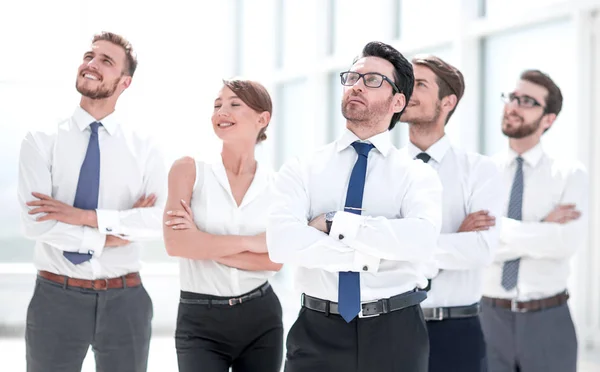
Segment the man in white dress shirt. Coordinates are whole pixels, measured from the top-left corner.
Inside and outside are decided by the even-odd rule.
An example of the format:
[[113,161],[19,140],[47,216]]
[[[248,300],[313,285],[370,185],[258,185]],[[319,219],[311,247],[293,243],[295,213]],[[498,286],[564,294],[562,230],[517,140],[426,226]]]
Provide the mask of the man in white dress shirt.
[[487,345],[490,372],[575,372],[577,361],[577,339],[568,306],[567,280],[569,273],[570,259],[587,235],[588,179],[586,172],[580,164],[552,158],[544,150],[540,142],[542,136],[553,124],[562,107],[562,95],[560,89],[549,76],[537,70],[528,70],[522,73],[514,91],[503,95],[505,103],[501,129],[509,139],[509,150],[496,158],[503,171],[502,185],[504,206],[500,242],[493,265],[486,270],[481,318]]
[[98,371],[146,371],[153,310],[151,300],[141,283],[139,272],[141,242],[160,238],[162,230],[162,204],[165,200],[166,178],[164,163],[156,148],[145,137],[130,133],[121,125],[114,112],[118,97],[130,86],[137,62],[130,43],[119,35],[104,32],[94,36],[90,49],[85,53],[76,77],[76,88],[82,97],[73,115],[52,129],[28,133],[23,141],[20,154],[18,195],[22,210],[22,223],[25,236],[36,241],[34,262],[38,272],[34,293],[27,312],[26,341],[27,371],[32,372],[52,371],[71,372],[80,371],[87,351],[92,345]]
[[499,170],[490,158],[478,154],[463,151],[453,146],[445,132],[445,127],[463,95],[465,87],[463,75],[458,69],[436,56],[422,55],[412,59],[415,77],[415,87],[409,103],[400,120],[409,124],[410,143],[404,149],[411,157],[427,163],[437,171],[443,186],[443,213],[441,234],[431,267],[428,297],[422,305],[430,340],[429,372],[459,371],[464,372],[479,372],[486,371],[485,344],[478,316],[482,287],[483,268],[491,263],[498,241],[498,234],[494,218],[500,214],[502,190],[499,184]]
[[271,259],[275,262],[297,265],[295,285],[302,294],[302,308],[297,320],[288,333],[285,371],[388,371],[427,372],[429,346],[426,327],[419,303],[426,297],[426,292],[417,289],[426,287],[427,279],[421,267],[432,258],[441,224],[441,183],[431,168],[400,153],[392,144],[389,131],[394,127],[412,94],[414,78],[411,64],[394,47],[378,42],[368,43],[348,71],[341,73],[341,82],[344,86],[342,108],[347,130],[339,139],[302,159],[293,159],[282,167],[274,184],[274,198],[267,228],[267,244]]

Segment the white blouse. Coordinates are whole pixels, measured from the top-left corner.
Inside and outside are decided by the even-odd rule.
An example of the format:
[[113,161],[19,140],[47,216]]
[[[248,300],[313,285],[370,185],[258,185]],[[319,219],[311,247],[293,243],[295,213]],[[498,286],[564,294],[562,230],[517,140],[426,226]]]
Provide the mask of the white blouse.
[[[269,186],[273,177],[273,173],[258,164],[254,178],[239,207],[233,196],[225,169],[221,161],[212,164],[196,161],[196,177],[190,205],[194,214],[194,221],[199,229],[210,234],[221,235],[256,235],[266,231],[267,214],[271,198],[269,194]],[[225,297],[230,296],[238,296],[253,290],[263,284],[275,272],[267,271],[248,271],[230,267],[219,263],[213,260],[196,260],[180,258],[180,275],[181,289],[185,291]]]

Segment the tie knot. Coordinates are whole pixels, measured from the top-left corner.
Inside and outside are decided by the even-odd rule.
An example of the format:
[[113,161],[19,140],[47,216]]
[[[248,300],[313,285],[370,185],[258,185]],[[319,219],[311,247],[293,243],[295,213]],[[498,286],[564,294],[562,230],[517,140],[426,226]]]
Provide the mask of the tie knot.
[[426,163],[428,163],[431,158],[431,156],[425,152],[420,152],[416,157],[416,158],[421,160]]
[[524,161],[524,159],[520,156],[519,155],[516,159],[516,161],[518,166],[522,166]]
[[91,130],[93,134],[97,134],[98,132],[99,126],[103,125],[99,122],[94,122],[89,125]]
[[368,157],[368,153],[375,147],[372,144],[360,142],[357,141],[352,143],[352,145],[358,154],[363,156]]

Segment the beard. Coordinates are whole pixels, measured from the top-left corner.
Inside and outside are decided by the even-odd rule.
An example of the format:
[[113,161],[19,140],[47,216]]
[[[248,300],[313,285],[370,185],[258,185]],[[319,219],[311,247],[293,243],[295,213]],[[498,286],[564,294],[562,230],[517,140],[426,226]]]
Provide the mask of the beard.
[[372,103],[365,106],[358,104],[351,104],[356,107],[351,107],[348,103],[348,99],[359,95],[351,94],[343,99],[341,107],[344,118],[351,122],[360,123],[367,123],[373,121],[377,121],[377,119],[385,116],[388,111],[393,98],[391,95],[388,99]]
[[91,99],[97,100],[111,97],[115,93],[119,83],[119,77],[112,82],[107,82],[100,85],[94,89],[91,89],[84,87],[84,83],[80,84],[78,79],[76,82],[76,89],[81,95]]
[[[510,138],[519,139],[527,137],[534,133],[538,130],[542,120],[543,116],[536,120],[528,123],[525,123],[523,118],[517,115],[511,115],[516,116],[521,120],[521,125],[515,128],[503,125],[502,130],[503,134]],[[503,123],[507,118],[507,114],[503,118]]]
[[441,113],[441,101],[437,101],[434,109],[432,113],[427,113],[420,115],[417,113],[412,114],[411,109],[417,109],[420,105],[409,107],[404,112],[400,118],[400,121],[407,123],[411,125],[415,125],[423,127],[428,127],[437,123],[438,123]]

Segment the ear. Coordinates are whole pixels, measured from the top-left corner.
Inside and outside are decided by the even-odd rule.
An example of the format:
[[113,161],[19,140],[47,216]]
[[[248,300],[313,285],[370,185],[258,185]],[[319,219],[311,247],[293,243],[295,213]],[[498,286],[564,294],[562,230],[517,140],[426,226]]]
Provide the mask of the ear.
[[456,95],[452,94],[448,96],[447,96],[442,99],[442,107],[446,109],[446,113],[452,111],[456,107],[458,100]]
[[123,79],[122,82],[125,89],[126,89],[131,85],[132,81],[132,77],[130,76],[123,76],[122,79]]
[[553,113],[551,114],[546,114],[543,119],[541,123],[540,122],[540,127],[542,127],[544,131],[548,130],[553,124],[557,117],[557,115]]
[[267,111],[265,111],[260,114],[259,115],[258,121],[260,129],[261,128],[266,128],[269,123],[271,118],[271,114]]
[[393,98],[393,111],[394,113],[398,113],[402,111],[405,108],[406,104],[406,98],[404,94],[402,93],[396,93]]

